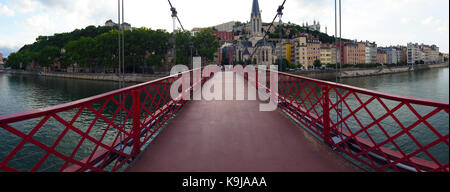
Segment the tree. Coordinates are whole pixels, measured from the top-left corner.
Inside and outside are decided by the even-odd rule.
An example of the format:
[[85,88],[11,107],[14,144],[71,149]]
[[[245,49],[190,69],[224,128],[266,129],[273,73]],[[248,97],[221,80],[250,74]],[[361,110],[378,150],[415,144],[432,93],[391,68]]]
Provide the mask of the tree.
[[94,62],[96,58],[96,43],[94,39],[89,37],[83,37],[78,40],[72,41],[70,41],[66,46],[66,52],[67,56],[71,61],[75,62],[81,67],[88,67],[92,69],[96,67],[98,65]]
[[317,59],[318,60],[315,60],[313,64],[315,68],[320,68],[322,66],[321,61]]
[[292,64],[285,58],[283,58],[282,63],[280,63],[280,59],[277,59],[275,63],[275,65],[278,65],[278,70],[282,72],[286,71],[288,67],[289,69],[291,65],[292,67]]
[[219,47],[219,42],[217,38],[216,39],[215,31],[210,28],[206,28],[208,29],[203,29],[195,34],[193,41],[195,49],[198,50],[199,55],[207,62],[212,61],[214,60],[214,56],[217,51]]
[[177,64],[181,64],[189,66],[188,64],[190,63],[190,49],[189,45],[192,39],[191,40],[192,37],[190,32],[186,32],[178,31],[175,33],[176,45],[176,60]]
[[107,32],[100,35],[95,38],[96,46],[96,52],[97,52],[96,56],[97,60],[96,60],[99,65],[103,67],[103,69],[104,73],[106,68],[118,68],[118,45],[117,47],[118,39],[118,30],[114,30]]
[[8,61],[7,59],[6,65],[7,67],[11,67],[13,69],[18,69],[20,68],[21,58],[21,53],[17,53],[19,52],[15,53],[11,53],[8,57]]
[[52,46],[47,46],[39,52],[37,56],[37,60],[38,64],[42,67],[49,67],[53,64],[56,59],[60,57],[60,50],[58,47]]

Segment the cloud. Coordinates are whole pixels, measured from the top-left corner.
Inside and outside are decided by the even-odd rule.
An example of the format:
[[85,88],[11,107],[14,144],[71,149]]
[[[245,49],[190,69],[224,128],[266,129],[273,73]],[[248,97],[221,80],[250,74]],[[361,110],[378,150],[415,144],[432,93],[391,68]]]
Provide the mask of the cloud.
[[401,18],[400,22],[403,24],[409,24],[411,20],[408,18],[402,17],[404,18]]
[[55,31],[56,27],[54,24],[55,22],[52,20],[51,19],[49,14],[47,14],[43,13],[45,14],[35,15],[25,20],[25,26],[31,31],[35,31],[41,33],[50,33],[53,31]]
[[37,10],[39,10],[40,6],[39,2],[38,2],[35,0],[15,0],[13,5],[14,9],[18,11],[19,12],[24,13],[28,13],[33,12]]
[[8,7],[9,6],[3,5],[1,2],[0,5],[0,15],[4,15],[9,17],[13,17],[15,14],[15,12]]
[[[389,45],[404,44],[411,42],[434,43],[441,46],[442,50],[448,51],[448,0],[344,0],[342,4],[343,38],[374,41],[385,46]],[[6,29],[0,30],[3,36],[0,41],[11,43],[18,45],[33,43],[37,36],[72,31],[77,28],[83,28],[89,25],[103,25],[106,20],[111,19],[117,23],[117,1],[113,0],[7,0],[6,6],[15,13],[11,26],[24,29],[13,29],[5,34]],[[252,4],[250,0],[230,0],[226,1],[214,0],[171,0],[172,4],[176,7],[183,26],[188,30],[197,27],[207,27],[230,21],[249,21]],[[172,32],[172,21],[169,6],[166,0],[125,0],[125,21],[129,23],[134,27],[147,27],[155,29],[165,29]],[[334,0],[287,0],[284,11],[283,21],[301,24],[305,22],[311,23],[315,20],[320,20],[323,32],[326,25],[330,35],[334,35]],[[277,8],[284,0],[259,0],[262,11],[263,22],[271,22],[275,15]],[[6,21],[0,17],[0,22]]]
[[427,19],[422,20],[422,24],[426,25],[435,24],[439,21],[432,16],[430,16],[426,18]]
[[421,23],[427,27],[433,28],[434,29],[439,32],[448,32],[449,28],[448,19],[445,21],[441,19],[436,18],[432,16],[426,17],[428,18],[423,19]]

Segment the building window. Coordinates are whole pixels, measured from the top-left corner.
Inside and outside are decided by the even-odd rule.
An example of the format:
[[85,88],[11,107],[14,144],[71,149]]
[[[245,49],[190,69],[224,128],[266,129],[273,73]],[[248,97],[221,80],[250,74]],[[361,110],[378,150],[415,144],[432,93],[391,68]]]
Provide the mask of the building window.
[[262,57],[263,63],[265,60],[265,51],[263,50]]

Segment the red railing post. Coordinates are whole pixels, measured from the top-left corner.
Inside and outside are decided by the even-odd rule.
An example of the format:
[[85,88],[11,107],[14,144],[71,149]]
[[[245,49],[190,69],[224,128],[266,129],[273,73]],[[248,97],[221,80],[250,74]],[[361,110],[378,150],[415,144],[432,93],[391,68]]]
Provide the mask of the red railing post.
[[139,92],[135,90],[133,90],[132,93],[133,100],[133,104],[132,109],[133,109],[132,113],[133,123],[132,131],[133,139],[133,144],[132,155],[134,155],[140,152],[141,143],[140,142],[141,127],[140,116],[140,101]]
[[330,116],[329,101],[329,88],[327,85],[323,85],[322,87],[321,85],[322,91],[322,100],[323,118],[322,122],[323,128],[324,143],[330,143],[331,139],[330,130],[330,125],[331,121]]
[[257,91],[258,89],[258,74],[259,72],[258,67],[255,67],[255,85]]

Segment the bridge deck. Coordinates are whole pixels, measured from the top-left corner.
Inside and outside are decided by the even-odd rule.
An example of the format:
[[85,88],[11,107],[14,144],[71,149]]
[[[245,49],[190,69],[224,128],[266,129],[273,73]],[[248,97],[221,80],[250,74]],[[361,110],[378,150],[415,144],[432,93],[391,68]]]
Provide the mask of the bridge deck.
[[[338,171],[359,171],[357,169],[327,147],[320,143],[289,119],[279,110],[271,112],[259,112],[260,101],[246,101],[190,101],[138,158],[127,170],[133,172],[257,172],[284,172],[325,171],[329,172]],[[220,81],[217,77],[209,81]],[[231,83],[230,79],[226,79],[225,83]]]

